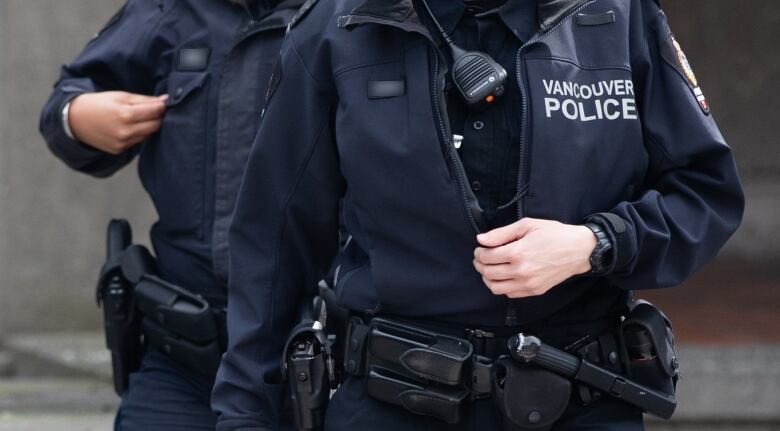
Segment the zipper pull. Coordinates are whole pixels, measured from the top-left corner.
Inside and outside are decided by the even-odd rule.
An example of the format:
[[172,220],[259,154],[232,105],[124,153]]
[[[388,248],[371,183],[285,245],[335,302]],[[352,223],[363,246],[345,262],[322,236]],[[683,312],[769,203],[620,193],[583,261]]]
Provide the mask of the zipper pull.
[[458,135],[457,134],[453,135],[453,144],[455,148],[456,149],[460,149],[462,145],[464,138],[462,135]]

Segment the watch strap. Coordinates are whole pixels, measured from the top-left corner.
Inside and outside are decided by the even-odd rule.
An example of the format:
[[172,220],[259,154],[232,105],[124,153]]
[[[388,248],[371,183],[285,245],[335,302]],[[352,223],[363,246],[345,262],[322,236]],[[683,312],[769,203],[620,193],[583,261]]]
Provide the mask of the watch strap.
[[604,274],[611,268],[613,252],[612,254],[613,245],[610,238],[604,227],[597,223],[592,222],[588,222],[584,225],[591,230],[596,238],[597,243],[592,252],[589,259],[591,266],[591,274],[600,275]]

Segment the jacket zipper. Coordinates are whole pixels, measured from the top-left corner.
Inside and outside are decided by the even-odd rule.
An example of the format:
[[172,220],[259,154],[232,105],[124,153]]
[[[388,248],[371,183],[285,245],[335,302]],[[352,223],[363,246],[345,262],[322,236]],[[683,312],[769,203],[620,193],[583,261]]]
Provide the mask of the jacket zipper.
[[[522,45],[518,50],[516,58],[516,78],[521,97],[521,127],[519,163],[518,173],[517,190],[522,190],[526,174],[526,155],[528,144],[525,139],[529,135],[528,126],[528,96],[525,85],[525,75],[522,63],[522,53],[529,47],[539,42],[547,37],[558,29],[575,15],[585,8],[593,4],[596,0],[591,0],[577,7],[564,17],[558,23],[541,34]],[[517,316],[516,311],[513,305],[516,301],[510,299],[507,305],[507,309],[505,321],[505,326],[517,326]],[[522,196],[517,203],[517,213],[518,219],[524,217],[525,213],[525,196]]]
[[465,176],[462,166],[459,161],[458,156],[455,152],[455,147],[448,134],[439,102],[439,85],[440,81],[439,74],[439,57],[438,48],[434,46],[434,65],[432,81],[433,100],[434,112],[440,128],[442,144],[449,157],[448,163],[456,174],[456,178],[466,214],[471,226],[477,234],[481,233],[469,204],[469,200]]

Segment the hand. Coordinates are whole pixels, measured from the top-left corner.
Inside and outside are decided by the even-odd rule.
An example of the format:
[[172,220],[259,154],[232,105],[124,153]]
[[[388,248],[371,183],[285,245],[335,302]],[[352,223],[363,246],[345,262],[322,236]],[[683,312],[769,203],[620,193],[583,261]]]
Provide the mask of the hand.
[[71,102],[69,110],[69,125],[75,137],[81,142],[102,151],[112,154],[119,154],[141,142],[160,128],[162,117],[165,111],[165,101],[167,95],[155,97],[116,91],[88,93],[77,96]]
[[597,243],[595,236],[590,229],[584,226],[564,224],[556,221],[525,218],[513,224],[493,230],[477,237],[478,242],[483,246],[475,249],[474,267],[481,274],[486,285],[496,295],[505,295],[510,298],[521,298],[541,295],[574,275],[584,273],[590,270],[589,258]]

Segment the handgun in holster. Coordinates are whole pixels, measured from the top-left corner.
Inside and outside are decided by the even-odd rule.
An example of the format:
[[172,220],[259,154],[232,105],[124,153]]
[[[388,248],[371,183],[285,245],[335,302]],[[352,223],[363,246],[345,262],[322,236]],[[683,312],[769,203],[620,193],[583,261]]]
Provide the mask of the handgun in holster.
[[129,224],[126,220],[119,219],[109,222],[107,233],[107,256],[106,261],[101,270],[97,290],[97,302],[103,309],[106,344],[111,353],[114,387],[116,394],[121,395],[128,389],[128,375],[139,368],[143,350],[143,344],[141,332],[141,320],[135,306],[133,291],[133,285],[124,275],[122,271],[122,258],[125,250],[132,242],[132,232]]
[[[300,322],[293,330],[286,343],[282,365],[284,376],[289,385],[295,429],[303,431],[314,431],[323,429],[325,414],[332,389],[336,389],[339,379],[334,352],[335,337],[329,335],[326,329],[328,312],[325,299],[322,295],[314,298],[313,304],[307,304],[302,311]],[[320,291],[328,288],[320,285]]]

